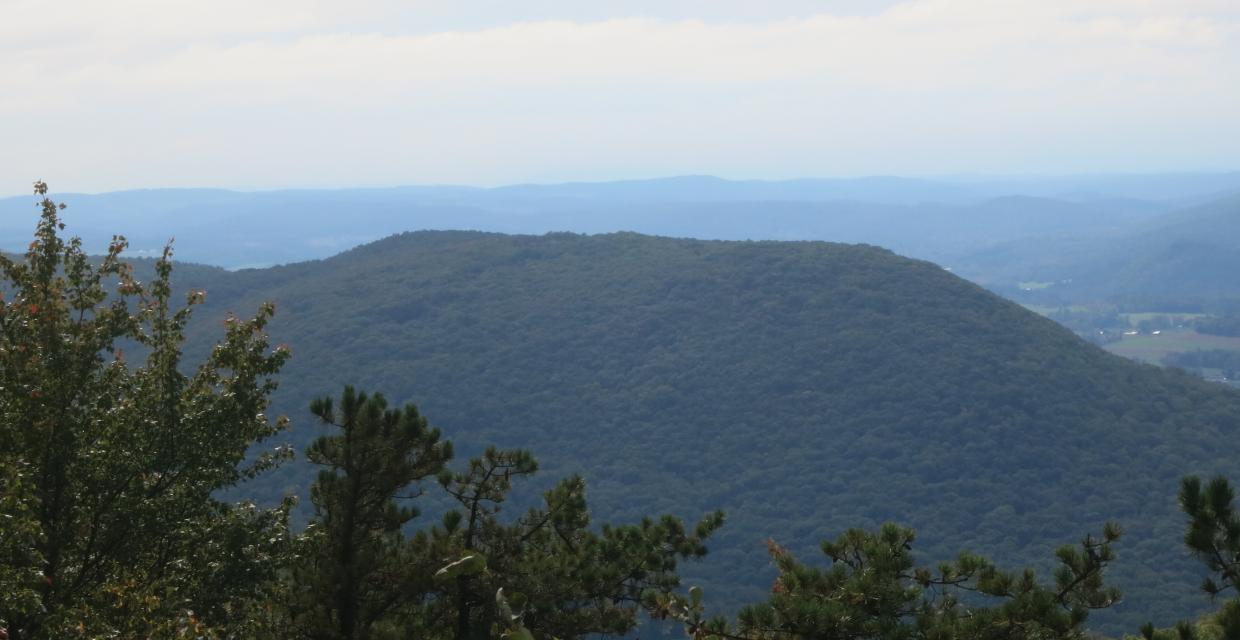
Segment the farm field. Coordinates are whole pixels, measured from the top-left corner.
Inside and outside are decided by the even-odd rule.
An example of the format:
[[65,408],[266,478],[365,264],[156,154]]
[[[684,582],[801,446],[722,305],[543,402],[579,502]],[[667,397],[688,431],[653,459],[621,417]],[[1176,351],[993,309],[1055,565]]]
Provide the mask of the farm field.
[[1201,350],[1219,349],[1240,352],[1240,337],[1218,336],[1198,333],[1192,330],[1166,330],[1157,335],[1146,334],[1126,336],[1121,340],[1107,344],[1104,348],[1115,354],[1153,364],[1162,364],[1163,358],[1174,353]]
[[1156,312],[1140,312],[1136,313],[1122,313],[1117,315],[1127,321],[1130,326],[1138,326],[1141,322],[1146,321],[1153,322],[1165,319],[1170,322],[1178,324],[1187,321],[1208,317],[1209,314],[1199,313],[1178,313]]
[[1065,313],[1074,314],[1081,314],[1090,312],[1090,307],[1083,305],[1062,305],[1056,306],[1032,304],[1026,304],[1022,303],[1022,306],[1029,310],[1044,316],[1050,317],[1054,314],[1061,314]]

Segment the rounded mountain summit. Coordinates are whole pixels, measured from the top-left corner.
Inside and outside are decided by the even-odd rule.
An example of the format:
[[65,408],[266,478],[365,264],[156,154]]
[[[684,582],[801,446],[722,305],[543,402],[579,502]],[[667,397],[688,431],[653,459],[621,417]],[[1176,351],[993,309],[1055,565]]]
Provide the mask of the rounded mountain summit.
[[[596,515],[620,521],[665,511],[691,519],[720,508],[730,517],[704,563],[687,567],[688,582],[704,585],[708,601],[722,607],[761,600],[773,575],[763,542],[770,537],[813,562],[817,543],[846,529],[896,521],[918,529],[920,561],[947,560],[964,548],[988,555],[1003,567],[1052,565],[1053,549],[1115,520],[1127,530],[1111,580],[1126,592],[1125,602],[1093,620],[1095,628],[1133,632],[1146,619],[1164,625],[1209,607],[1181,541],[1183,521],[1174,502],[1179,479],[1186,474],[1240,474],[1240,392],[1107,354],[1054,323],[935,266],[871,246],[808,242],[726,242],[652,237],[633,234],[515,236],[473,232],[418,232],[394,236],[321,261],[247,271],[186,270],[180,283],[210,290],[200,320],[274,301],[279,312],[270,332],[296,354],[281,378],[278,408],[306,426],[309,400],[351,384],[414,403],[466,453],[491,443],[531,449],[550,478],[578,472],[587,478]],[[292,467],[263,482],[305,487],[310,471]],[[299,443],[315,435],[304,426],[293,433]]]

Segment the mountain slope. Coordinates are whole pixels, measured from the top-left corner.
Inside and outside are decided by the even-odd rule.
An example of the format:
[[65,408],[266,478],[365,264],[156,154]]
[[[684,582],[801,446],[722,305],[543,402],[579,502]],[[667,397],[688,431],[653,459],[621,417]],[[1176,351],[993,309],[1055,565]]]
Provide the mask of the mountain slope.
[[1108,289],[1115,295],[1124,296],[1217,298],[1221,297],[1240,298],[1240,285],[1233,276],[1240,267],[1240,196],[1233,196],[1149,220],[1131,235],[1108,248],[1105,262],[1078,283],[1082,289],[1100,292]]
[[[691,518],[720,507],[731,516],[708,561],[694,570],[717,603],[757,600],[770,581],[763,540],[769,536],[811,557],[817,541],[847,528],[895,520],[918,528],[926,560],[943,559],[965,547],[992,555],[1003,564],[1045,563],[1054,547],[1115,518],[1129,529],[1115,576],[1130,599],[1098,624],[1127,631],[1146,618],[1163,624],[1202,608],[1193,567],[1181,551],[1175,485],[1184,473],[1240,473],[1240,460],[1229,446],[1240,432],[1240,394],[1188,377],[1110,356],[1054,324],[931,265],[867,246],[804,242],[717,242],[647,237],[633,234],[516,236],[463,232],[426,232],[390,237],[327,260],[262,270],[190,273],[180,282],[209,290],[202,331],[212,330],[224,309],[242,312],[269,298],[279,307],[272,335],[296,354],[282,379],[279,408],[305,426],[308,400],[351,382],[418,405],[467,452],[489,443],[532,448],[552,477],[579,471],[590,481],[592,503],[601,515],[624,519],[662,510]],[[291,467],[265,488],[298,487],[309,475]],[[303,442],[315,433],[303,426],[293,436]]]
[[1043,295],[1064,302],[1111,301],[1152,308],[1200,305],[1210,309],[1240,303],[1240,282],[1233,276],[1240,268],[1240,196],[1232,195],[1208,203],[1143,220],[1102,233],[1089,231],[1010,242],[960,259],[962,274],[981,280],[1001,291],[1020,281],[1046,281],[1061,283]]

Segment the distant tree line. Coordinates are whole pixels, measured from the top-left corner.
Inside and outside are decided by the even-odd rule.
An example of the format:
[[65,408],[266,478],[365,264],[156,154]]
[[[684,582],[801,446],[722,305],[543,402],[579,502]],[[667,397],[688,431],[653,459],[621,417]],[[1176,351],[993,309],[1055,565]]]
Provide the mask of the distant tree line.
[[1205,318],[1199,320],[1194,324],[1197,331],[1208,334],[1233,337],[1240,336],[1240,314],[1228,314],[1220,316]]
[[1240,352],[1220,349],[1196,350],[1171,354],[1162,359],[1165,364],[1200,373],[1206,369],[1216,369],[1225,377],[1231,379],[1240,378]]

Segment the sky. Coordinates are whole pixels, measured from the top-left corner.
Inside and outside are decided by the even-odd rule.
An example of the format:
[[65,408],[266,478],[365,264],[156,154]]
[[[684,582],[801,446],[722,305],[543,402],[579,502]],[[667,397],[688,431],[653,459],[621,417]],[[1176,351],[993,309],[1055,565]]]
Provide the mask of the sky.
[[691,174],[767,179],[821,176],[1110,173],[1240,169],[1240,3],[1235,0],[746,0],[443,0],[263,0],[109,0],[0,0],[0,195],[27,194],[34,179],[47,180],[58,192],[201,186],[248,189],[454,183],[476,185],[618,179]]

